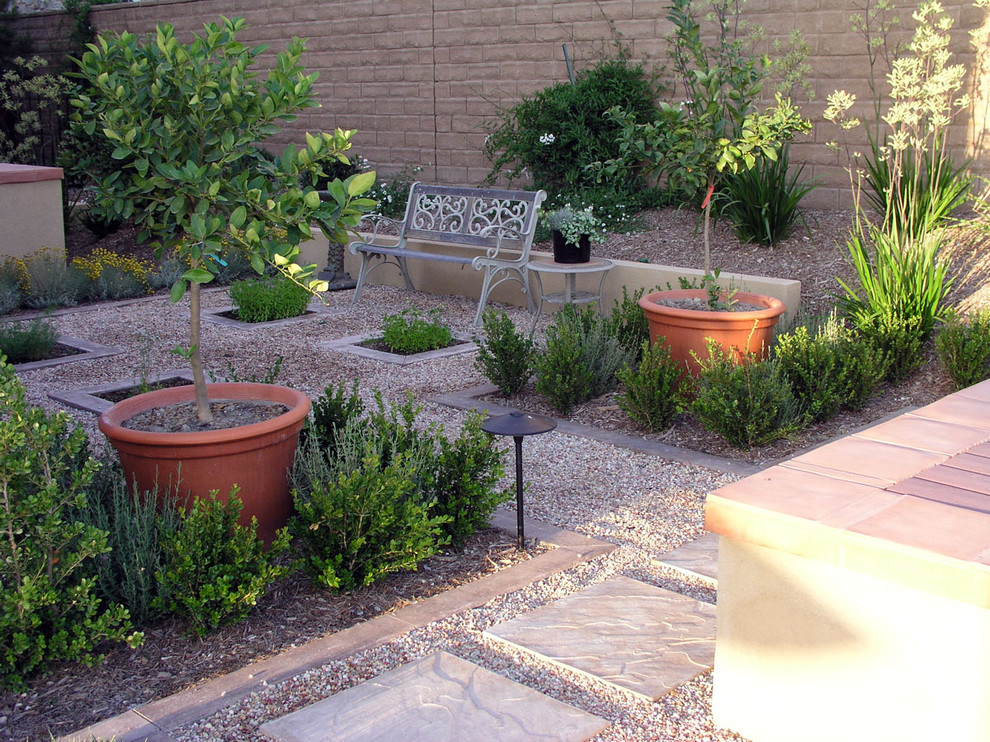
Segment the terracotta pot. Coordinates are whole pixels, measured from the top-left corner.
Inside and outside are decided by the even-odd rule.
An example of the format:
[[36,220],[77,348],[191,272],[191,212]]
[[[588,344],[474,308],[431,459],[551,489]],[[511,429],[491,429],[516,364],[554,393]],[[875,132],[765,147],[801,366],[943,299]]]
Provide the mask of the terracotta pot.
[[773,297],[749,293],[739,292],[733,297],[740,302],[766,308],[749,311],[707,311],[664,306],[658,301],[697,298],[707,300],[707,291],[699,289],[686,289],[655,292],[641,298],[638,302],[646,314],[649,324],[651,341],[656,342],[658,337],[664,337],[674,359],[683,364],[693,376],[699,371],[699,365],[691,353],[692,349],[702,360],[708,357],[706,338],[713,338],[724,351],[734,353],[737,359],[743,359],[749,352],[765,357],[771,345],[774,327],[786,309],[784,303]]
[[590,261],[590,256],[591,248],[589,235],[581,235],[578,245],[566,242],[562,233],[557,230],[552,230],[552,240],[554,261],[559,263],[570,264],[586,263]]
[[127,429],[121,423],[146,410],[194,400],[194,388],[190,385],[144,393],[119,402],[100,416],[98,426],[118,452],[128,482],[135,481],[141,491],[152,491],[156,485],[162,498],[177,491],[181,503],[187,503],[189,497],[207,496],[211,490],[218,490],[220,498],[226,500],[233,485],[239,485],[238,497],[244,502],[239,522],[248,526],[253,515],[258,518],[258,534],[270,545],[277,529],[285,525],[293,507],[287,473],[293,463],[299,432],[311,407],[310,399],[299,391],[279,386],[251,383],[222,383],[208,385],[209,398],[277,402],[289,407],[289,411],[273,419],[230,429],[196,432],[164,433]]

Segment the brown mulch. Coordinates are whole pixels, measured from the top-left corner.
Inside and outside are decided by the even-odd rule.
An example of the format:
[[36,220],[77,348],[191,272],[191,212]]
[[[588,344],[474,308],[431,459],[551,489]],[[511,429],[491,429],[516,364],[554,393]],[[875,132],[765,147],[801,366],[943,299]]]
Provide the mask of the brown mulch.
[[424,560],[416,571],[391,574],[368,588],[338,595],[312,586],[306,575],[298,573],[277,582],[242,623],[219,630],[202,639],[187,634],[184,622],[171,618],[147,630],[145,645],[133,651],[122,645],[106,646],[106,662],[90,669],[78,663],[59,663],[46,678],[36,679],[24,695],[0,691],[0,740],[50,740],[49,734],[59,736],[123,712],[133,706],[172,694],[190,685],[229,672],[288,648],[334,632],[479,578],[546,551],[542,544],[522,553],[516,550],[515,535],[491,528],[474,535],[462,546]]

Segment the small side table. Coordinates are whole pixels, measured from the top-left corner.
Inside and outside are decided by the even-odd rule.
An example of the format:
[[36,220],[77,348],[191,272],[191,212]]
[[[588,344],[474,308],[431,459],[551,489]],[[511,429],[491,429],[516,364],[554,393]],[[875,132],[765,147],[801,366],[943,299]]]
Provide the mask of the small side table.
[[[586,263],[559,263],[549,259],[535,259],[528,262],[528,269],[535,274],[539,293],[539,300],[533,325],[534,329],[542,313],[544,301],[556,304],[584,304],[597,301],[599,305],[599,313],[604,313],[601,304],[604,283],[609,271],[614,267],[614,262],[606,259],[593,259]],[[600,273],[602,274],[597,293],[590,291],[576,291],[576,275],[582,274]],[[565,274],[565,290],[544,294],[541,275],[545,274]]]

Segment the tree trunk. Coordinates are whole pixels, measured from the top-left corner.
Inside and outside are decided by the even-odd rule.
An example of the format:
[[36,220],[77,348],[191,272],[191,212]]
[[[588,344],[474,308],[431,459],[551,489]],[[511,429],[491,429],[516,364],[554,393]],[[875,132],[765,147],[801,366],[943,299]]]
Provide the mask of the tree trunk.
[[201,312],[200,295],[201,284],[190,281],[190,354],[189,358],[193,374],[198,419],[203,423],[209,423],[213,421],[213,416],[209,404],[204,371],[200,349],[200,316]]

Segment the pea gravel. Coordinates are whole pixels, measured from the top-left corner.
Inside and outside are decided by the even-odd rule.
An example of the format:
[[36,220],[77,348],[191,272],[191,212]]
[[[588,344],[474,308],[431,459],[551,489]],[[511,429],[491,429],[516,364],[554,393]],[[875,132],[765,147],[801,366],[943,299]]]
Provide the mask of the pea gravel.
[[[702,535],[704,494],[733,480],[732,476],[632,452],[596,441],[554,433],[528,438],[524,445],[526,515],[618,545],[617,550],[473,609],[413,631],[396,640],[271,687],[181,731],[181,741],[262,740],[256,727],[440,648],[607,720],[612,724],[595,740],[728,740],[740,738],[714,727],[710,712],[711,676],[704,674],[654,702],[485,638],[481,633],[489,627],[615,575],[625,575],[714,604],[714,587],[706,578],[689,578],[656,562],[657,556]],[[449,357],[402,367],[318,348],[319,343],[379,329],[382,317],[412,305],[424,310],[443,305],[443,316],[453,329],[470,333],[476,302],[459,296],[436,297],[384,287],[370,287],[360,305],[350,305],[351,292],[329,295],[326,307],[313,303],[319,317],[277,327],[236,328],[204,322],[202,348],[207,366],[217,375],[264,375],[279,356],[283,357],[281,381],[316,397],[333,384],[359,382],[359,394],[371,406],[377,389],[385,400],[401,401],[409,394],[423,407],[420,420],[457,430],[464,413],[425,401],[430,396],[462,390],[485,382],[474,366],[474,354]],[[67,409],[47,397],[48,392],[149,375],[184,366],[170,349],[187,344],[188,303],[170,304],[165,296],[58,313],[52,317],[60,333],[125,349],[119,356],[22,373],[31,403],[51,409]],[[227,290],[214,290],[204,296],[205,309],[229,306]],[[100,444],[95,415],[69,410],[93,435],[94,445]],[[519,327],[528,329],[532,317],[522,308],[504,307]]]

